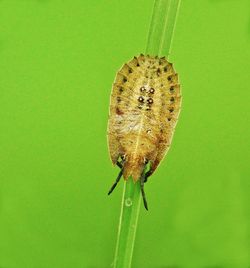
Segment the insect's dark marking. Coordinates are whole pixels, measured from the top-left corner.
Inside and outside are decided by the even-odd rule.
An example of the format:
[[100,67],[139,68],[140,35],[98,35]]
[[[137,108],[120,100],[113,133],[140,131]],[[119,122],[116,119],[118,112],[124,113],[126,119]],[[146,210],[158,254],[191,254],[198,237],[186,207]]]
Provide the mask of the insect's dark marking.
[[124,90],[123,87],[119,87],[119,91],[121,94]]
[[169,75],[167,79],[169,80],[167,81],[172,81],[172,77],[170,76]]
[[160,76],[161,71],[160,68],[157,68],[157,72],[156,70],[157,76]]
[[144,86],[140,88],[141,93],[142,92],[145,92],[146,90],[146,88]]
[[163,61],[164,63],[165,57],[161,57],[163,58],[160,58],[159,63],[159,65],[162,65]]
[[118,103],[121,102],[121,98],[119,97],[116,98],[116,99]]
[[151,129],[149,129],[145,132],[150,133],[151,133]]
[[170,88],[170,92],[173,93],[174,91],[174,87],[172,85]]
[[148,104],[152,104],[153,103],[153,99],[151,98],[150,97],[147,101]]
[[154,88],[150,88],[149,93],[154,94],[155,91]]
[[144,99],[141,95],[138,99],[139,102],[144,102]]
[[174,97],[171,97],[170,100],[172,102],[174,102],[175,98],[174,100]]
[[116,108],[116,114],[119,115],[123,115],[125,113],[122,111],[117,107]]
[[170,108],[169,111],[171,114],[174,110],[174,108]]
[[169,121],[171,121],[171,118],[166,119]]
[[129,68],[128,71],[130,74],[133,72],[132,68]]
[[127,82],[127,78],[125,77],[123,77],[123,83],[126,83]]
[[163,68],[164,72],[167,72],[168,71],[168,67],[166,66]]
[[139,67],[140,65],[137,57],[134,57],[134,59],[136,62],[136,66]]

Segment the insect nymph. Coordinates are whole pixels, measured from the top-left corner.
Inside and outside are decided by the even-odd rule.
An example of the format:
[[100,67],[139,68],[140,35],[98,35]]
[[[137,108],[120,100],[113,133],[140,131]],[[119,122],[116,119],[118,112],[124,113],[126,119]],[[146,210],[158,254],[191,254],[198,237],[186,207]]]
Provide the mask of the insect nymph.
[[[148,209],[144,191],[144,185],[148,177],[152,175],[167,152],[170,146],[173,134],[180,110],[181,103],[180,86],[178,82],[178,76],[175,72],[172,65],[163,57],[161,58],[149,56],[145,56],[141,54],[122,66],[116,76],[112,89],[110,101],[110,106],[108,126],[108,143],[110,156],[113,164],[118,166],[121,170],[115,182],[111,188],[108,194],[112,192],[122,176],[126,181],[130,175],[136,183],[139,179],[145,208]],[[149,163],[149,169],[145,174],[144,170]]]

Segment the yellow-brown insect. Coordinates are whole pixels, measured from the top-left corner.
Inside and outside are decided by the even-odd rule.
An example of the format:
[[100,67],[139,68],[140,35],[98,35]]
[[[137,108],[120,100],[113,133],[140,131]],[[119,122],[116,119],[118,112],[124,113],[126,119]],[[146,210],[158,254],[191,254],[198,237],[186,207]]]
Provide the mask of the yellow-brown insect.
[[[108,143],[110,156],[113,164],[117,164],[121,169],[115,183],[110,190],[109,195],[113,190],[123,174],[125,181],[131,175],[134,181],[140,180],[144,204],[147,210],[147,205],[143,186],[149,176],[153,174],[159,164],[169,149],[180,110],[181,103],[180,86],[178,82],[178,76],[175,72],[171,63],[166,60],[165,57],[161,58],[149,56],[145,56],[141,54],[122,66],[118,72],[113,85],[110,102],[110,109],[108,125]],[[144,170],[148,162],[151,168],[145,174]]]

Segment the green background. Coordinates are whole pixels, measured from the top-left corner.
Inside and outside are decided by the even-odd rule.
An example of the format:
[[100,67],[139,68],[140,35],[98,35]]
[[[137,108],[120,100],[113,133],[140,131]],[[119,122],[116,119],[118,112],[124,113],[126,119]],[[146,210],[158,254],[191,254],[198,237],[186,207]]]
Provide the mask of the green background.
[[[118,172],[110,163],[106,142],[106,130],[110,90],[116,72],[124,62],[145,49],[153,1],[133,0],[122,1],[44,0],[0,0],[0,268],[110,268],[114,254],[122,190],[122,182],[110,197],[106,195]],[[250,113],[249,109],[250,93],[250,1],[244,0],[183,0],[178,18],[170,60],[174,63],[182,84],[183,104],[171,149],[159,168],[146,185],[150,212],[141,209],[132,268],[193,267],[229,267],[244,268],[250,266],[250,176],[249,159]]]

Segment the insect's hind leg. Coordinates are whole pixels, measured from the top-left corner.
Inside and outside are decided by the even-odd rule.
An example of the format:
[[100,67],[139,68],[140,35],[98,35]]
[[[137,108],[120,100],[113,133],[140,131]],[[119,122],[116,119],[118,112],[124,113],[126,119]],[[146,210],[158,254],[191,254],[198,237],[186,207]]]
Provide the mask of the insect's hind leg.
[[141,173],[140,182],[141,192],[142,196],[145,209],[148,210],[148,207],[145,193],[144,188],[144,184],[146,181],[145,182],[147,172],[145,175],[144,170],[142,174]]
[[116,164],[118,167],[122,169],[123,167],[123,161],[120,162],[118,161],[117,160]]
[[112,186],[108,193],[109,196],[113,191],[117,185],[121,178],[123,174],[123,161],[119,162],[118,160],[117,163],[116,163],[118,167],[122,168],[121,169],[117,177],[115,182]]
[[153,173],[153,169],[151,168],[145,173],[144,177],[145,175],[144,182],[145,183],[146,183],[148,179]]

